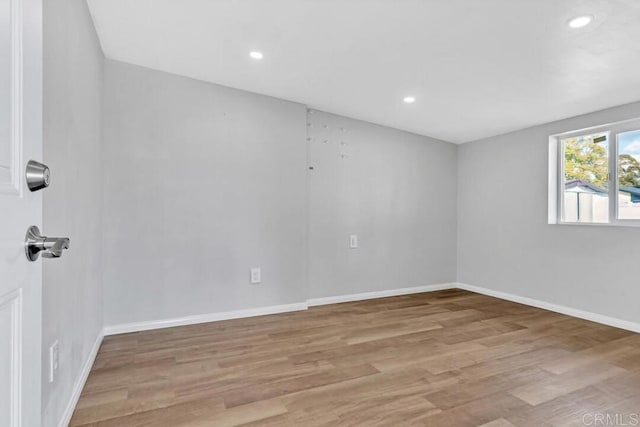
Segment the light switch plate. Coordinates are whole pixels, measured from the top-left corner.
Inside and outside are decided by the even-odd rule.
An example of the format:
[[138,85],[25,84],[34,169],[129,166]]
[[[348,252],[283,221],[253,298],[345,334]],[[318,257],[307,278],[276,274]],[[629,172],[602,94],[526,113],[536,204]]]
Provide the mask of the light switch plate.
[[350,244],[350,248],[355,249],[353,248],[358,248],[358,236],[354,234],[355,235],[350,235],[349,244]]

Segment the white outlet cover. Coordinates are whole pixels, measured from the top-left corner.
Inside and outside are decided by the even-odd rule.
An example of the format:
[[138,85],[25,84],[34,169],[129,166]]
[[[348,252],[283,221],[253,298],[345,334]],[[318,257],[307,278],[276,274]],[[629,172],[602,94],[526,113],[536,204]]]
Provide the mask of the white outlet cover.
[[350,244],[350,248],[358,248],[358,236],[354,234],[355,235],[350,235],[349,244]]
[[250,281],[252,284],[256,284],[261,283],[261,269],[259,268],[251,268],[250,275]]
[[57,340],[50,346],[49,353],[49,381],[50,383],[54,382],[59,365],[59,343]]

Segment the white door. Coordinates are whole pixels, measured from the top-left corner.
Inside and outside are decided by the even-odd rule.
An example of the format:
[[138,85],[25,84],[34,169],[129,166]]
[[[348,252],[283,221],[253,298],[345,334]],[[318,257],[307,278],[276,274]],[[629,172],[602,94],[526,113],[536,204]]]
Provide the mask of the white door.
[[42,0],[0,0],[0,427],[37,426],[41,424],[41,272],[42,259],[30,263],[25,255],[24,238],[29,225],[42,225],[42,192],[29,192],[25,185],[24,171],[28,159],[42,160]]

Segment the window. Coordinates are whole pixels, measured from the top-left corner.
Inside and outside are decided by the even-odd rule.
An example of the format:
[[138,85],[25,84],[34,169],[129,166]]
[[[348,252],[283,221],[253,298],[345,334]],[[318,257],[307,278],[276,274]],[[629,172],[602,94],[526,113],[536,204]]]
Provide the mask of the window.
[[640,130],[625,132],[617,134],[617,166],[618,170],[617,179],[618,190],[617,207],[617,217],[622,220],[640,220]]
[[640,119],[622,123],[552,136],[550,140],[549,223],[589,224],[640,225]]
[[561,187],[563,194],[562,207],[562,222],[609,223],[609,154],[608,133],[596,133],[594,134],[579,135],[561,139],[563,183]]

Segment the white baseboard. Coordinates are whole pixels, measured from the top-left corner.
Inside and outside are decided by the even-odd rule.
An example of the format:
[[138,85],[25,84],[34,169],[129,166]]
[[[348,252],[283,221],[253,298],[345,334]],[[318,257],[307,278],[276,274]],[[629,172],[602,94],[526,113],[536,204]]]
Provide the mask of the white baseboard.
[[311,306],[316,306],[328,304],[394,296],[442,290],[456,288],[456,283],[439,284],[397,289],[338,296],[333,297],[310,299],[305,302],[290,304],[255,308],[224,312],[213,313],[175,318],[139,322],[107,326],[103,329],[105,336],[134,332],[203,323],[281,313],[304,310]]
[[288,312],[305,310],[309,307],[306,302],[296,303],[239,310],[198,315],[167,319],[123,324],[105,327],[104,332],[104,336],[126,333],[157,329],[218,321],[258,316]]
[[457,282],[456,287],[465,290],[497,298],[535,307],[544,309],[562,314],[595,322],[635,332],[640,333],[640,323],[633,322],[595,313],[534,299],[485,288]]
[[309,307],[332,304],[419,293],[458,288],[494,297],[540,308],[636,332],[640,332],[640,324],[599,314],[525,297],[462,283],[445,283],[437,284],[345,295],[310,299],[305,302],[232,311],[150,321],[139,322],[108,326],[104,328],[104,336],[126,333],[203,323],[218,321],[305,310]]
[[73,387],[72,394],[59,423],[59,427],[68,427],[77,404],[92,367],[94,363],[104,336],[103,332],[101,330],[84,364],[77,380]]
[[419,293],[436,291],[456,288],[458,284],[452,283],[445,283],[443,284],[427,285],[415,287],[386,290],[362,293],[329,297],[315,298],[307,300],[309,307],[331,304],[364,300],[387,297],[405,295]]

